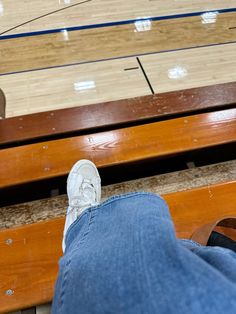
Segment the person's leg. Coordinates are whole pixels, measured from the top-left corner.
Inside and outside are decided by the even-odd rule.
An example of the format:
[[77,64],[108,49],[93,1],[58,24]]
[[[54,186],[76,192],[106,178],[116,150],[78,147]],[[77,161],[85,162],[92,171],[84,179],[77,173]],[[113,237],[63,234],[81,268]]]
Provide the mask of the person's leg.
[[[134,193],[113,198],[99,206],[87,209],[72,225],[69,229],[66,238],[66,249],[64,257],[60,260],[60,270],[54,297],[52,313],[80,313],[84,314],[109,313],[123,313],[127,314],[152,313],[235,313],[236,307],[236,288],[234,283],[213,267],[180,243],[176,238],[167,205],[161,198],[151,194],[143,193]],[[231,257],[231,263],[235,266],[235,257]]]

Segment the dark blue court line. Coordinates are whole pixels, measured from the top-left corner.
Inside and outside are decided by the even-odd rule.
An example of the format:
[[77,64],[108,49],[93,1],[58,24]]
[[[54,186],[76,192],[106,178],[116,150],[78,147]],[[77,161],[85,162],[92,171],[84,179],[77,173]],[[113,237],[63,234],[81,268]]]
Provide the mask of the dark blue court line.
[[196,46],[181,48],[169,50],[165,50],[139,54],[129,55],[117,57],[106,58],[97,60],[83,61],[75,63],[61,65],[48,67],[42,68],[38,68],[29,70],[25,70],[13,72],[3,73],[5,74],[0,74],[0,77],[9,75],[25,73],[46,70],[73,66],[85,64],[89,64],[102,62],[116,60],[129,58],[134,57],[139,57],[149,55],[160,54],[164,53],[181,51],[194,49],[208,47],[224,45],[232,44],[236,43],[236,41],[231,41],[229,42],[224,42],[220,43],[197,46]]
[[173,19],[185,18],[188,17],[199,16],[205,13],[212,12],[225,13],[236,12],[236,8],[225,8],[227,9],[222,9],[197,12],[187,13],[163,16],[159,16],[147,18],[142,18],[112,22],[96,24],[87,25],[81,26],[77,26],[65,28],[52,29],[48,30],[39,31],[22,33],[9,35],[0,36],[0,40],[10,39],[15,38],[26,37],[42,35],[49,34],[58,33],[66,30],[69,31],[75,31],[88,29],[92,29],[108,27],[115,26],[131,24],[141,21],[157,21]]

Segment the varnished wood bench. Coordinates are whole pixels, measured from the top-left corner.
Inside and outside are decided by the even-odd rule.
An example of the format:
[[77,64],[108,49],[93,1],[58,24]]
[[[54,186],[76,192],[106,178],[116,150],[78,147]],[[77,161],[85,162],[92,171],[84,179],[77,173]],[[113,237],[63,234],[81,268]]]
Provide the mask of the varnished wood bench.
[[[92,105],[32,114],[10,118],[0,121],[0,145],[7,145],[17,143],[17,144],[33,140],[42,141],[51,137],[69,136],[73,133],[87,132],[91,132],[106,128],[117,128],[117,126],[128,126],[133,123],[140,124],[155,119],[164,119],[177,116],[196,113],[203,110],[212,110],[232,106],[236,103],[236,82],[228,83],[171,92],[147,96]],[[0,104],[5,101],[0,92]]]
[[4,149],[0,151],[1,170],[0,173],[0,188],[9,187],[32,182],[44,179],[54,178],[67,174],[74,163],[79,159],[89,159],[95,162],[99,168],[127,164],[139,161],[148,160],[155,158],[161,158],[228,143],[232,143],[236,141],[236,109],[229,109],[218,111],[174,119],[104,132],[78,136],[69,138]]
[[[0,231],[0,251],[5,253],[1,254],[0,265],[0,313],[4,313],[10,311],[24,308],[39,304],[46,303],[52,299],[55,280],[57,275],[58,267],[58,260],[62,254],[61,250],[62,232],[64,224],[64,218],[59,218],[48,221],[6,230]],[[203,225],[222,218],[226,216],[235,216],[236,210],[236,181],[176,193],[168,194],[163,196],[170,208],[171,214],[173,218],[178,238],[190,238],[194,231]]]
[[[42,180],[66,175],[75,161],[82,158],[87,158],[93,160],[99,168],[128,164],[135,162],[168,157],[214,146],[236,142],[236,109],[220,109],[232,107],[236,102],[236,83],[228,83],[214,86],[181,91],[77,108],[65,109],[8,119],[0,120],[0,145],[22,145],[17,147],[5,148],[0,151],[0,188],[7,188]],[[0,232],[0,251],[4,252],[3,257],[0,261],[0,313],[46,302],[52,298],[53,287],[57,271],[57,262],[61,254],[61,235],[65,219],[61,218],[49,221],[21,227]],[[204,223],[217,219],[221,215],[235,215],[235,202],[234,195],[236,183],[232,182],[227,184],[167,195],[165,197],[170,206],[178,236],[188,238],[197,227]],[[37,140],[37,143],[26,145],[26,141]],[[104,127],[114,128],[112,130],[101,132]],[[219,111],[197,113],[202,110],[214,110]],[[164,121],[153,122],[167,117],[172,119]],[[52,136],[67,137],[53,140]],[[77,132],[92,133],[83,135]],[[47,141],[40,142],[46,137]],[[130,126],[135,122],[136,126]],[[191,113],[196,115],[187,116]]]

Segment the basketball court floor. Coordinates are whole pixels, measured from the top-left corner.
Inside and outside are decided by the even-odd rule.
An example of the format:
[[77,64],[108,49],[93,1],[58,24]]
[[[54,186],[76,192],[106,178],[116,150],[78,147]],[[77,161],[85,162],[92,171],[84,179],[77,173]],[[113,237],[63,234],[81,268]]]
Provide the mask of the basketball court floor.
[[[12,0],[0,0],[0,87],[6,96],[6,117],[14,117],[27,114],[80,106],[159,93],[236,81],[236,0],[128,0],[49,0],[45,1],[31,0],[18,1]],[[42,306],[36,309],[37,314],[49,313],[49,308]],[[32,313],[24,311],[21,313]]]
[[235,81],[236,76],[236,0],[178,1],[143,0],[133,1],[115,0],[111,1],[97,0],[78,1],[74,0],[27,1],[0,0],[0,87],[6,95],[6,116],[10,117],[51,110],[92,104],[106,101],[122,99],[182,89]]

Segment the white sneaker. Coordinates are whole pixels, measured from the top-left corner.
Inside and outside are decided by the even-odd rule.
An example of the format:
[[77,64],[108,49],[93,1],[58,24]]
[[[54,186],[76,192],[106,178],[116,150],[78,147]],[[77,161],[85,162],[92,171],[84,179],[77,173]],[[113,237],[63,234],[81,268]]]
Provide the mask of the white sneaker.
[[97,169],[94,163],[88,160],[80,160],[76,163],[75,163],[70,172],[67,181],[67,191],[69,202],[69,206],[67,212],[64,230],[64,233],[62,245],[63,253],[65,250],[65,238],[67,231],[70,226],[78,217],[84,210],[90,207],[95,206],[100,204],[101,198],[101,180]]

